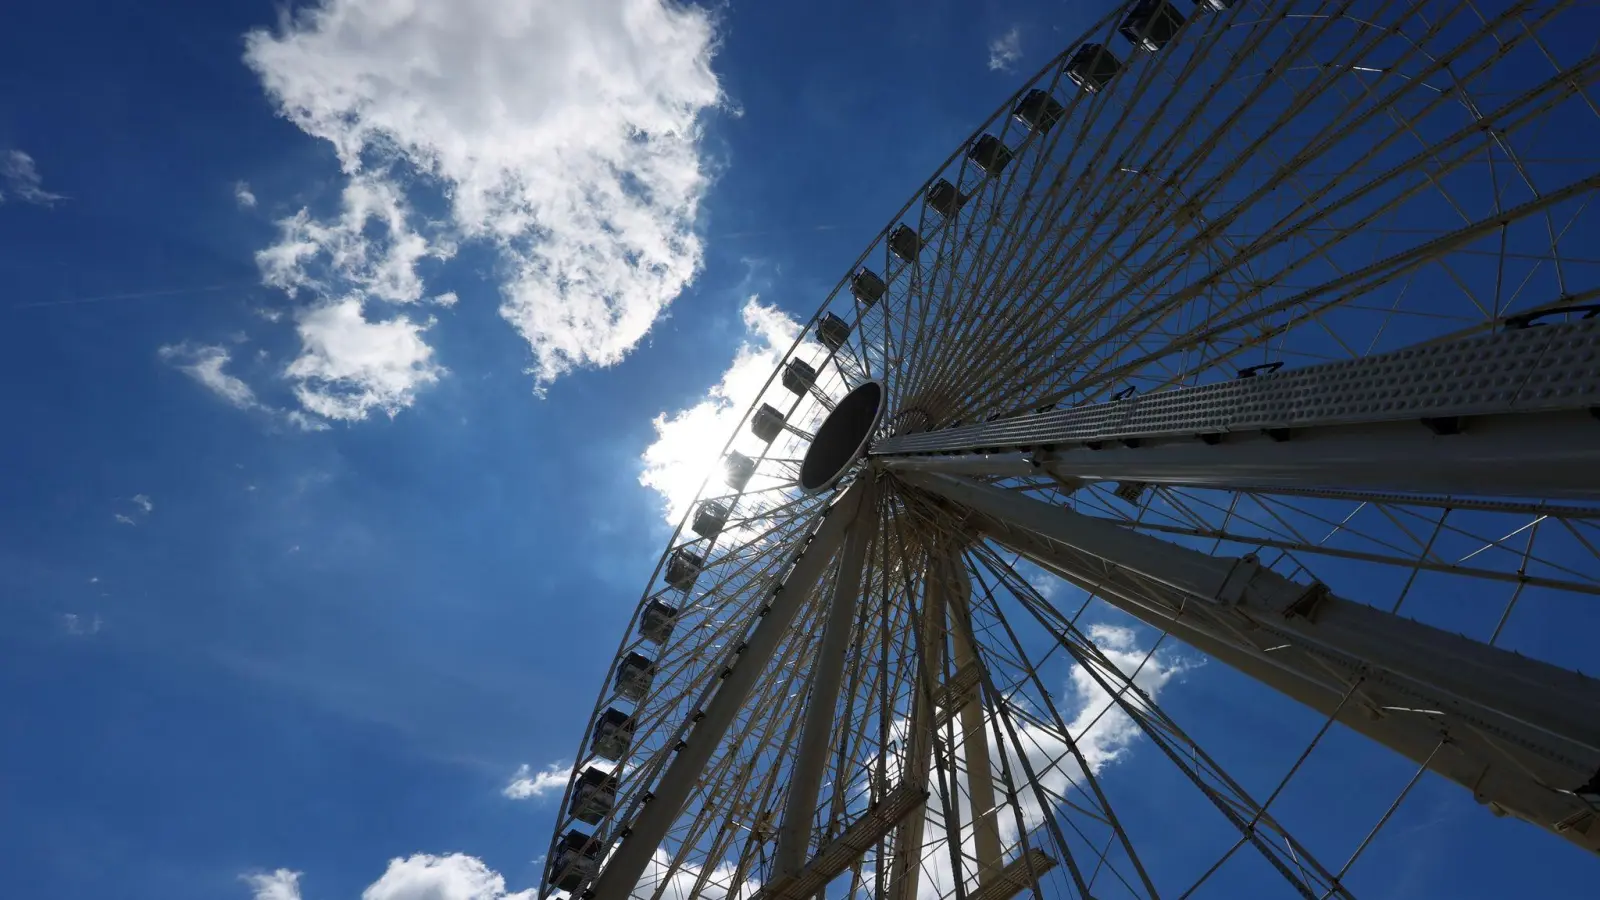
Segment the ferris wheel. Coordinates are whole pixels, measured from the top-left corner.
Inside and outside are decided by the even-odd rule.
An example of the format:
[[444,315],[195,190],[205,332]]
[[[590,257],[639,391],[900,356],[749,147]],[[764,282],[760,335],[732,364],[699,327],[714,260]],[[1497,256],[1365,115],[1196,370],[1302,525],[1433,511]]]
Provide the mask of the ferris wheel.
[[[1356,868],[1420,777],[1439,778],[1574,853],[1600,853],[1600,683],[1592,678],[1600,551],[1600,209],[1600,7],[1570,2],[1257,2],[1142,0],[1115,8],[1014,93],[898,210],[809,322],[742,422],[657,564],[587,726],[545,866],[542,894],[600,898],[787,898],[1351,896]],[[1317,724],[1270,773],[1237,771],[1194,738],[1206,719],[1164,708],[1142,678],[1159,651],[1107,645],[1096,615],[1139,623],[1158,643],[1268,687]],[[1306,836],[1285,811],[1296,780],[1339,740],[1385,749],[1412,774],[1377,816]],[[1161,799],[1085,742],[1109,717],[1138,738],[1139,767]],[[1184,853],[1157,849],[1181,809]],[[1066,709],[1067,678],[1099,703]],[[1571,615],[1588,625],[1556,630],[1521,625]]]

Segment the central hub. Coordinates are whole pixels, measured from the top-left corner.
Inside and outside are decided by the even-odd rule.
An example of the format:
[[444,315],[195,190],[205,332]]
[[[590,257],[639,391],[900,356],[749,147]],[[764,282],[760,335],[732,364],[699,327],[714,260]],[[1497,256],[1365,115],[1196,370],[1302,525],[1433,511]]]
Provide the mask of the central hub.
[[805,493],[815,494],[831,488],[864,452],[881,419],[884,410],[885,392],[882,384],[876,380],[863,383],[844,397],[822,423],[804,456],[800,468],[798,484]]

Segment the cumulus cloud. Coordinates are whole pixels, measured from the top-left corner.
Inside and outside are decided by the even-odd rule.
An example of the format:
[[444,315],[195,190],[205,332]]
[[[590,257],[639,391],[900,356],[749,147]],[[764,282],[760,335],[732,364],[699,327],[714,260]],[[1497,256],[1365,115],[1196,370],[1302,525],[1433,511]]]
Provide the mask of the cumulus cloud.
[[556,761],[537,773],[532,772],[529,764],[521,764],[501,793],[508,798],[518,800],[541,798],[564,791],[572,772],[572,765]]
[[[284,19],[279,29],[247,34],[245,58],[284,118],[333,146],[347,180],[338,215],[325,219],[305,210],[280,222],[280,238],[257,257],[266,283],[313,298],[312,307],[347,324],[366,317],[370,302],[412,303],[424,297],[425,263],[451,257],[459,240],[480,242],[498,253],[502,316],[529,342],[537,387],[578,366],[615,364],[631,350],[699,269],[702,248],[693,223],[708,181],[699,148],[700,117],[722,97],[710,65],[715,31],[705,10],[664,0],[463,0],[449,4],[406,0],[323,0]],[[312,344],[301,321],[307,348],[289,367],[289,377],[311,385],[299,394],[309,410],[339,418],[362,418],[376,409],[393,415],[444,371],[426,363],[421,325],[401,316],[385,321],[397,359],[344,360],[343,352],[373,352],[371,345]],[[438,189],[446,203],[441,219],[423,219],[406,200],[412,188]],[[328,381],[339,382],[338,400],[327,400]]]
[[383,875],[363,891],[361,900],[532,900],[538,895],[534,889],[508,893],[503,876],[492,870],[477,858],[457,853],[444,856],[417,854],[405,859],[392,859]]
[[[751,296],[740,311],[747,334],[728,367],[702,400],[677,412],[659,414],[654,421],[656,439],[644,450],[640,483],[657,491],[662,497],[668,522],[675,523],[684,513],[709,472],[718,480],[719,452],[747,409],[759,398],[786,410],[791,396],[775,381],[764,395],[761,390],[799,334],[801,325],[776,307],[761,304],[758,296]],[[735,447],[754,457],[762,445],[751,435],[743,433],[736,437]],[[809,344],[801,348],[801,355],[815,361],[822,348]],[[747,492],[767,486],[757,477],[747,487]]]
[[247,181],[240,180],[234,184],[234,196],[239,208],[246,209],[257,207],[257,199]]
[[241,880],[251,887],[253,900],[302,900],[299,885],[299,878],[302,873],[281,868],[269,873],[254,873],[241,876]]
[[423,334],[434,321],[420,323],[401,315],[384,320],[369,320],[359,299],[347,298],[307,309],[299,315],[297,325],[302,344],[300,355],[287,367],[286,374],[295,381],[294,393],[306,411],[333,420],[361,420],[375,409],[392,416],[412,403],[419,388],[437,382],[445,370],[433,360],[433,348],[423,340]]
[[1011,71],[1015,64],[1021,59],[1022,53],[1020,45],[1020,28],[1014,25],[1006,32],[990,40],[988,44],[988,68],[992,71]]
[[62,195],[43,190],[41,178],[34,160],[30,155],[20,150],[13,149],[0,153],[0,202],[13,198],[22,202],[44,206],[53,205],[55,201],[65,199]]

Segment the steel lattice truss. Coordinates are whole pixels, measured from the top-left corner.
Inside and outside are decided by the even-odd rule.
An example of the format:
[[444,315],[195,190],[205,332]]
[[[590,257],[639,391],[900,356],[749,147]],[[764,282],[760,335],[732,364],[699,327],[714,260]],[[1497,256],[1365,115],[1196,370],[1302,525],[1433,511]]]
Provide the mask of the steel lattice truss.
[[[1541,635],[1539,659],[1507,651],[1528,608],[1573,609],[1600,590],[1600,230],[1589,207],[1600,187],[1600,7],[1580,2],[1173,2],[1122,4],[1019,89],[898,212],[813,318],[724,452],[728,471],[703,490],[661,558],[584,735],[547,864],[545,894],[656,898],[1144,897],[1206,895],[1348,896],[1351,870],[1424,772],[1455,782],[1487,806],[1594,853],[1600,849],[1600,683],[1572,671],[1593,658],[1592,643]],[[1266,788],[1246,789],[1140,686],[1160,647],[1183,644],[1311,709],[1323,724]],[[1337,847],[1302,844],[1273,810],[1320,745],[1348,730],[1390,748],[1415,771],[1377,821]],[[1108,722],[1148,743],[1141,753],[1187,810],[1208,816],[1199,863],[1150,854],[1150,817],[1087,736]],[[888,396],[873,444],[835,489],[811,495],[796,485],[806,447],[838,399],[870,379]],[[1084,613],[1107,605],[1151,627],[1161,640],[1137,660],[1097,639]],[[1063,673],[1098,702],[1068,706]]]

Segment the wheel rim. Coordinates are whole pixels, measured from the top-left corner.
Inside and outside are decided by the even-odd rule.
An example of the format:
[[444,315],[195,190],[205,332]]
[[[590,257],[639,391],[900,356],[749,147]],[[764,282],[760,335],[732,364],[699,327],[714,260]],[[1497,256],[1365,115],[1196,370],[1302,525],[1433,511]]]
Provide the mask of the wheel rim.
[[[1225,11],[1190,11],[1178,35],[1154,52],[1133,50],[1117,30],[1137,4],[1126,4],[1070,45],[952,154],[849,271],[785,359],[803,361],[812,381],[789,391],[781,366],[729,445],[750,454],[757,474],[739,489],[702,491],[663,556],[639,610],[668,598],[679,608],[672,639],[653,648],[631,629],[619,655],[651,649],[650,691],[631,704],[604,690],[579,753],[581,774],[606,709],[628,711],[635,731],[616,768],[617,801],[589,831],[597,864],[613,853],[704,707],[832,498],[797,485],[803,452],[832,402],[871,378],[887,393],[878,441],[1287,371],[1496,332],[1535,317],[1562,323],[1600,294],[1600,261],[1583,256],[1597,234],[1586,210],[1600,179],[1600,125],[1592,96],[1600,58],[1561,36],[1593,32],[1594,14],[1560,2],[1481,8],[1455,3],[1234,4]],[[1018,561],[960,511],[881,461],[806,483],[879,484],[860,525],[874,534],[861,576],[830,777],[812,826],[811,852],[837,838],[926,764],[930,800],[859,857],[848,896],[885,896],[906,878],[885,848],[916,827],[920,885],[971,892],[996,873],[979,871],[973,800],[955,711],[913,752],[907,721],[962,675],[954,660],[965,639],[983,674],[970,686],[990,732],[1000,858],[1049,895],[1179,893],[1248,855],[1287,894],[1343,894],[1341,867],[1323,865],[1266,810],[1131,686],[1157,655],[1154,647],[1128,670],[1018,573]],[[1216,557],[1257,556],[1265,569],[1298,582],[1372,586],[1360,601],[1499,643],[1514,633],[1521,604],[1600,592],[1596,506],[1486,488],[1479,497],[1320,484],[1200,484],[973,470],[973,479]],[[815,654],[839,574],[835,562],[805,605],[640,884],[647,896],[746,896],[782,881],[771,861]],[[1054,653],[1071,660],[1236,830],[1211,867],[1173,876],[1143,858],[1078,743],[1082,738],[1039,673]],[[1062,69],[1089,42],[1110,47],[1122,66],[1100,91],[1081,90]],[[935,677],[919,679],[920,641],[935,595],[945,595]],[[705,561],[687,592],[661,586],[683,550]],[[1546,646],[1546,659],[1581,664],[1581,647]],[[1084,604],[1105,590],[1075,573]],[[961,842],[938,836],[951,820],[966,823]],[[1039,89],[1061,105],[1023,108]],[[569,787],[556,833],[571,829]],[[1466,598],[1471,621],[1441,600]],[[849,326],[841,343],[829,315]]]

